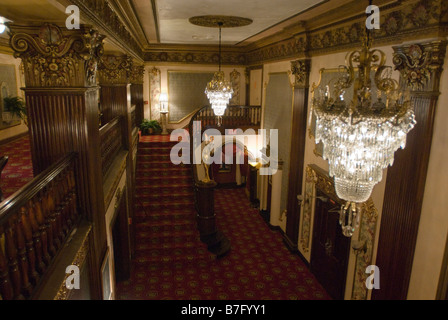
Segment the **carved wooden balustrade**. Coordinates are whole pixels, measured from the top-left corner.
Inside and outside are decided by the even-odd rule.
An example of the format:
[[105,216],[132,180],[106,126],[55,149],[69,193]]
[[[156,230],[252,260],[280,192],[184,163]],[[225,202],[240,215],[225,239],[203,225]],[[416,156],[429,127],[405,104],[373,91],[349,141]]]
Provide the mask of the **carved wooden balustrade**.
[[[235,129],[239,128],[243,129],[249,127],[259,127],[261,122],[261,106],[229,106],[222,117],[222,128],[226,129],[230,128]],[[207,106],[198,111],[193,117],[194,121],[201,121],[202,127],[212,127],[216,126],[217,122],[217,118],[214,113],[211,107]]]
[[43,283],[49,269],[74,229],[78,225],[82,215],[79,211],[75,170],[75,162],[76,154],[72,153],[50,167],[13,195],[0,204],[0,300],[13,300],[32,299]]
[[121,117],[117,117],[102,127],[100,129],[100,145],[101,153],[102,171],[103,177],[105,177],[119,151],[123,149],[123,139],[122,135],[123,133],[122,122]]

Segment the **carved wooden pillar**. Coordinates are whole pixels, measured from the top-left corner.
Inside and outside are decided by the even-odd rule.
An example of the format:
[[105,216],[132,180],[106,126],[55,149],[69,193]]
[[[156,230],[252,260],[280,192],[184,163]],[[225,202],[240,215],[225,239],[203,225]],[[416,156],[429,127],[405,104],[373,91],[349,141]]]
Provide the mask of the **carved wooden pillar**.
[[439,85],[447,42],[442,40],[433,42],[395,47],[394,62],[396,69],[401,72],[401,80],[412,89],[411,97],[414,108],[417,124],[407,137],[406,149],[396,151],[394,163],[388,170],[376,264],[380,267],[381,277],[381,290],[373,290],[372,299],[406,299],[410,278],[421,212],[432,140],[435,112],[439,94]]
[[289,248],[294,251],[298,250],[298,239],[300,215],[300,208],[298,204],[297,196],[302,194],[302,186],[304,167],[304,163],[306,136],[306,131],[308,112],[309,80],[311,60],[307,58],[291,62],[291,71],[295,78],[294,87],[294,95],[292,121],[291,146],[290,153],[290,162],[289,181],[287,211],[287,222],[285,240]]
[[[70,30],[51,24],[45,24],[41,26],[24,26],[10,25],[11,35],[10,44],[15,53],[15,57],[22,59],[26,83],[25,94],[29,120],[30,135],[34,174],[39,173],[68,153],[76,151],[79,155],[77,162],[77,183],[79,190],[79,206],[88,219],[95,224],[93,260],[98,266],[92,266],[92,270],[99,270],[100,258],[105,249],[106,237],[104,218],[104,206],[102,186],[99,147],[98,114],[98,91],[96,83],[97,62],[103,51],[102,36],[85,25],[78,30]],[[92,293],[94,298],[99,298],[101,294],[99,290],[99,274],[93,276],[92,283],[96,288]]]

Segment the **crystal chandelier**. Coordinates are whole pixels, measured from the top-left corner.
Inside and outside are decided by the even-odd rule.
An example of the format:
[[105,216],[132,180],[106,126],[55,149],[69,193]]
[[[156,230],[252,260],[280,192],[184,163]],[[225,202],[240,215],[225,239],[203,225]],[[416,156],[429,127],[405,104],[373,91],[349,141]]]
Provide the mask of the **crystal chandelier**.
[[205,91],[215,115],[221,120],[222,115],[223,116],[231,98],[232,98],[233,90],[231,85],[229,81],[225,80],[224,76],[224,72],[221,71],[221,30],[223,23],[218,21],[219,31],[219,71],[214,73],[214,77],[207,85]]
[[[329,162],[329,175],[334,177],[336,193],[343,200],[347,201],[340,210],[340,222],[344,236],[351,237],[359,225],[361,212],[361,204],[369,199],[374,186],[382,180],[383,169],[393,165],[395,151],[399,148],[404,148],[406,143],[406,135],[416,124],[414,113],[410,101],[408,91],[400,90],[398,82],[391,78],[392,68],[385,65],[386,60],[384,52],[377,50],[370,50],[372,40],[368,29],[363,38],[363,48],[348,54],[346,60],[346,66],[342,66],[340,70],[342,75],[334,79],[329,84],[313,93],[312,106],[316,119],[316,143],[323,142],[323,158]],[[358,66],[357,74],[354,66],[355,62]]]

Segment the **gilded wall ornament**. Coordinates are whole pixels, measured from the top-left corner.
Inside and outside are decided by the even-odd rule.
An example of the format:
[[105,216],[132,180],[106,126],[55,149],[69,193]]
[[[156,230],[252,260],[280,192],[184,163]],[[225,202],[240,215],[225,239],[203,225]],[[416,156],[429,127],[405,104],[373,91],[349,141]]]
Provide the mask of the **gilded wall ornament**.
[[144,82],[144,78],[145,66],[143,65],[133,65],[131,69],[130,78],[130,83],[135,84],[143,84]]
[[291,72],[294,77],[294,86],[302,88],[308,88],[309,86],[309,78],[311,69],[311,60],[309,59],[303,59],[305,60],[300,60],[292,61],[291,64]]
[[130,83],[131,76],[132,74],[133,62],[131,57],[127,55],[120,56],[110,55],[106,55],[101,58],[98,66],[99,74],[99,78],[100,84],[126,84]]
[[436,72],[440,73],[442,71],[443,63],[446,51],[447,41],[434,41],[424,44],[414,44],[406,46],[394,47],[395,51],[393,61],[396,70],[400,71],[402,77],[407,85],[414,91],[422,91],[432,78],[434,73]]

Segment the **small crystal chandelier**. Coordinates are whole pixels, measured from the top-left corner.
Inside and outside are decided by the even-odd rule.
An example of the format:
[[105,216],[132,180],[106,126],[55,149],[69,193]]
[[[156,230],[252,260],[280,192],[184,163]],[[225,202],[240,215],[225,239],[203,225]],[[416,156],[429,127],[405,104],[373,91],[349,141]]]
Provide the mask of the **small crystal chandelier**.
[[224,76],[224,72],[221,71],[221,30],[223,23],[218,21],[219,31],[219,71],[214,73],[213,79],[207,84],[205,91],[215,115],[218,116],[219,124],[221,123],[221,117],[223,116],[231,98],[232,98],[233,90],[231,85],[229,81],[225,80]]
[[[406,135],[416,124],[414,113],[411,104],[408,91],[399,89],[398,82],[391,78],[392,70],[391,66],[385,66],[386,58],[384,53],[379,50],[370,50],[372,42],[370,32],[367,28],[363,40],[363,48],[348,54],[346,60],[346,66],[341,66],[340,70],[342,75],[329,82],[325,87],[313,92],[312,108],[316,118],[316,143],[322,142],[324,146],[323,151],[323,158],[329,162],[329,175],[334,177],[336,193],[343,200],[347,201],[340,210],[340,222],[344,236],[351,237],[359,225],[361,212],[361,204],[369,199],[374,186],[382,180],[383,169],[393,165],[395,151],[399,148],[404,148],[406,143]],[[354,63],[358,64],[357,76],[355,70]],[[348,95],[353,93],[352,98]]]

